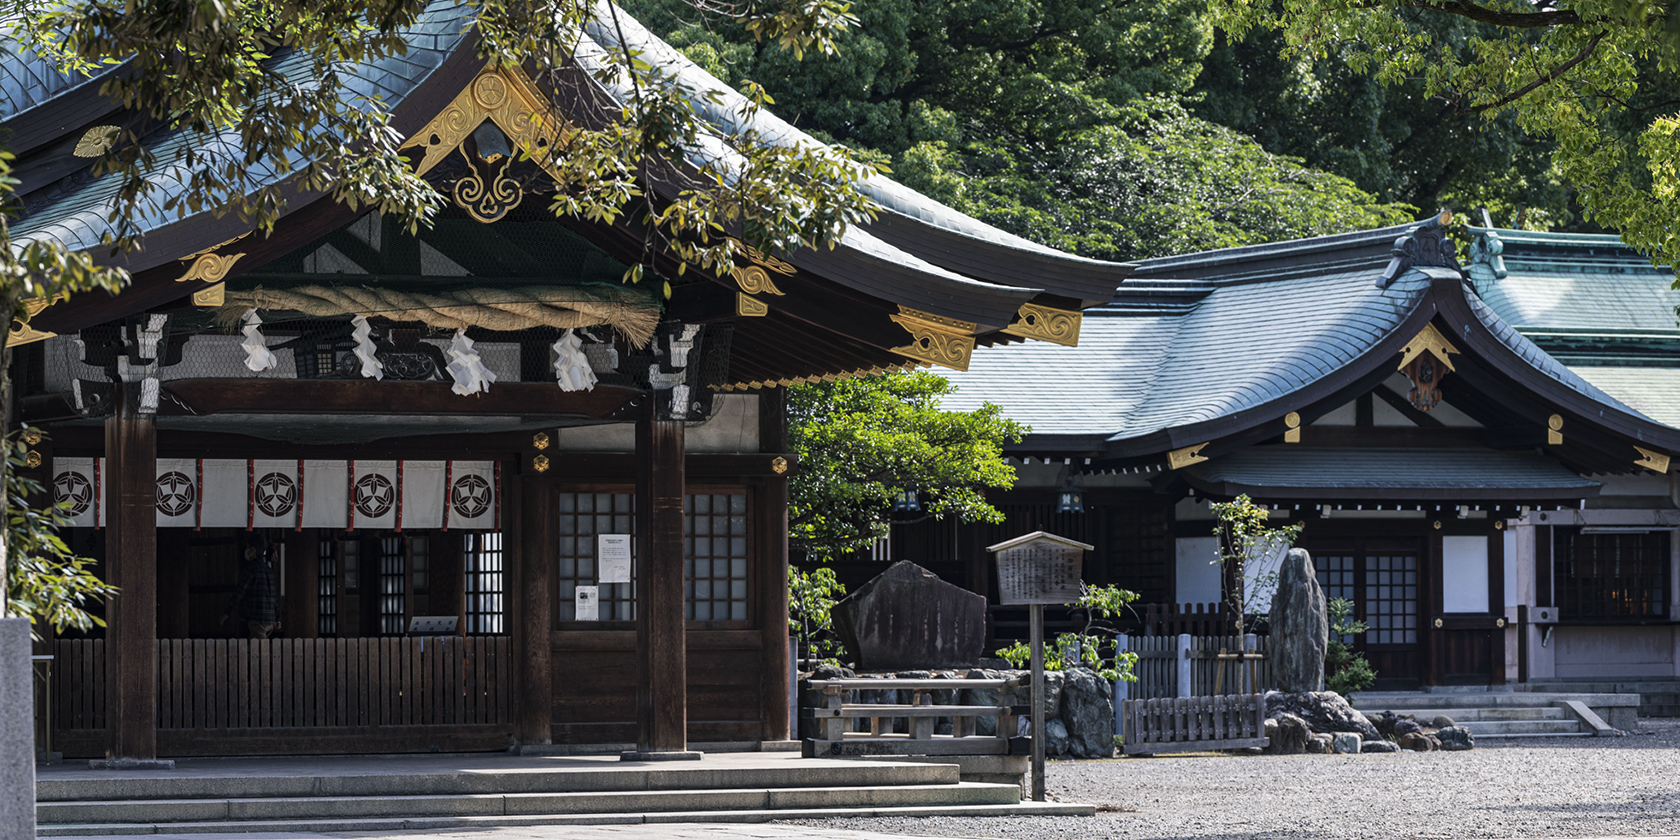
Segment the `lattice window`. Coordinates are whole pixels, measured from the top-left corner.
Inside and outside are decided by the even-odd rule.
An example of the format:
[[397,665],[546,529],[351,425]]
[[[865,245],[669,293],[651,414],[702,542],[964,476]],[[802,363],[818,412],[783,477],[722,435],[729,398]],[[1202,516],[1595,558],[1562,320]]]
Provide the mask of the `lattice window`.
[[410,602],[409,616],[430,615],[429,595],[430,589],[430,566],[429,537],[424,535],[411,535],[406,538],[410,576]]
[[405,555],[402,536],[387,536],[380,538],[379,593],[379,626],[381,635],[402,635],[406,629],[406,590]]
[[1371,629],[1365,639],[1372,644],[1415,644],[1417,640],[1418,592],[1418,557],[1414,554],[1369,554],[1365,560],[1366,622]]
[[[1356,579],[1356,562],[1354,556],[1345,554],[1340,555],[1320,553],[1313,556],[1316,576],[1327,602],[1340,598],[1355,603],[1358,589]],[[1342,636],[1342,641],[1347,644],[1352,644],[1354,640],[1352,635]]]
[[502,536],[501,532],[465,533],[463,544],[465,564],[465,591],[466,633],[477,635],[491,635],[504,633],[504,619],[503,604],[504,590]]
[[338,574],[338,554],[336,541],[331,539],[320,539],[318,549],[318,617],[317,636],[322,637],[334,637],[338,635],[337,598]]
[[[634,534],[633,495],[629,493],[559,493],[557,517],[558,547],[558,615],[560,620],[576,620],[576,586],[597,585],[596,558],[597,554],[595,534]],[[598,620],[634,620],[633,583],[599,584]]]
[[1563,618],[1667,618],[1670,559],[1668,532],[1592,534],[1562,527],[1554,529],[1554,580],[1559,609]]
[[748,523],[746,494],[692,494],[685,497],[685,616],[691,620],[747,620]]

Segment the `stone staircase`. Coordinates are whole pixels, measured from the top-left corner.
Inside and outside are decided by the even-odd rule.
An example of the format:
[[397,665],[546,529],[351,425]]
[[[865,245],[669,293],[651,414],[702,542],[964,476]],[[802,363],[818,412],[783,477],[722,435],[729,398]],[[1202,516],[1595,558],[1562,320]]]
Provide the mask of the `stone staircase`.
[[985,816],[1031,814],[1089,815],[1093,806],[1021,800],[1020,785],[960,781],[956,765],[802,759],[794,755],[708,756],[700,761],[636,765],[609,757],[514,757],[488,756],[301,759],[205,759],[179,762],[174,771],[101,771],[43,768],[37,784],[38,836],[117,835],[166,833],[325,832],[434,829],[545,824],[643,824],[704,821],[745,822],[840,816]]
[[1508,691],[1498,692],[1477,691],[1469,692],[1363,692],[1355,695],[1353,707],[1368,714],[1388,710],[1426,722],[1443,715],[1469,730],[1478,739],[1590,736],[1600,734],[1600,729],[1581,715],[1581,709],[1604,720],[1607,708],[1632,706],[1638,701],[1629,695]]
[[1526,692],[1611,694],[1639,694],[1641,699],[1638,709],[1638,717],[1680,717],[1680,679],[1628,679],[1617,681],[1594,681],[1550,680],[1536,681],[1517,686],[1517,690]]

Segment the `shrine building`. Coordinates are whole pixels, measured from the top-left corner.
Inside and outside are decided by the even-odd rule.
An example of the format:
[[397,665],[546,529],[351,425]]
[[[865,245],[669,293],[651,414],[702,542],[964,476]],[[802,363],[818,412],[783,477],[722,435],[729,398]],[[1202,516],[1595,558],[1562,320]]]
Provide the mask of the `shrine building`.
[[[16,420],[29,424],[29,469],[75,517],[66,539],[121,591],[102,607],[107,629],[47,640],[38,651],[53,656],[53,749],[71,757],[404,752],[627,746],[676,753],[693,744],[788,739],[787,480],[799,466],[788,450],[783,393],[791,384],[934,364],[960,369],[1004,343],[1077,344],[1083,308],[1109,304],[1130,266],[1074,257],[993,229],[878,176],[860,185],[882,208],[832,250],[753,255],[729,272],[678,271],[675,257],[656,253],[652,282],[622,283],[628,265],[643,258],[644,232],[633,219],[606,225],[553,216],[550,173],[509,150],[554,141],[568,124],[599,125],[618,113],[626,92],[596,78],[584,50],[554,86],[479,60],[469,7],[439,0],[407,34],[407,54],[354,66],[346,92],[381,94],[418,170],[449,200],[433,226],[420,230],[299,188],[293,170],[263,172],[290,201],[271,235],[214,213],[137,218],[144,247],[119,258],[134,280],[122,293],[33,302],[10,336]],[[120,182],[89,169],[130,115],[99,93],[101,77],[71,78],[16,48],[0,56],[1,118],[20,184],[13,238],[96,248]],[[630,20],[620,30],[589,28],[586,48],[637,50],[701,92],[713,124],[734,118],[743,100]],[[163,162],[196,136],[161,125],[143,139]],[[776,143],[814,142],[767,113],[752,127]],[[181,190],[191,174],[165,165],[154,175],[158,190]],[[240,612],[263,609],[265,564],[272,581],[273,622]],[[284,56],[268,60],[275,73],[297,75],[307,64]]]

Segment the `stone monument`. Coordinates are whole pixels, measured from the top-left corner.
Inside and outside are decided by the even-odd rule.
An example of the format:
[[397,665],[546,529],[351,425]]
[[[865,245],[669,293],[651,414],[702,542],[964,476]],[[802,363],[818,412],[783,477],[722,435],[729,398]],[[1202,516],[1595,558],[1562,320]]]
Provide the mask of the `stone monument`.
[[836,634],[854,657],[859,671],[956,668],[975,665],[981,655],[985,639],[986,597],[943,581],[926,568],[901,560],[833,606],[831,614]]
[[1309,552],[1297,548],[1289,550],[1281,565],[1277,591],[1273,599],[1270,616],[1273,671],[1277,689],[1288,694],[1318,691],[1322,682],[1329,629],[1326,604]]
[[0,618],[0,838],[34,838],[36,831],[35,796],[35,774],[34,679],[31,658],[31,623],[26,618]]

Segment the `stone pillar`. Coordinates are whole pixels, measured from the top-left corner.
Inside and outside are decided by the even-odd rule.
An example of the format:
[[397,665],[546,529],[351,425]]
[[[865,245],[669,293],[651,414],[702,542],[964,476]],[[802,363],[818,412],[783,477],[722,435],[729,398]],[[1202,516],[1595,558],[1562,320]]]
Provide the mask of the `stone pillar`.
[[34,838],[36,831],[35,803],[34,678],[32,671],[30,621],[25,618],[0,618],[0,838]]
[[117,385],[116,412],[104,423],[107,477],[106,580],[120,590],[110,599],[107,610],[106,677],[108,757],[117,761],[146,763],[156,760],[157,629],[156,500],[156,441],[155,413],[142,410],[141,400],[144,382],[129,381]]
[[636,504],[636,638],[638,673],[637,710],[637,750],[623,754],[626,760],[698,759],[699,753],[686,750],[686,656],[684,586],[684,422],[660,418],[651,411],[636,422],[637,485]]

